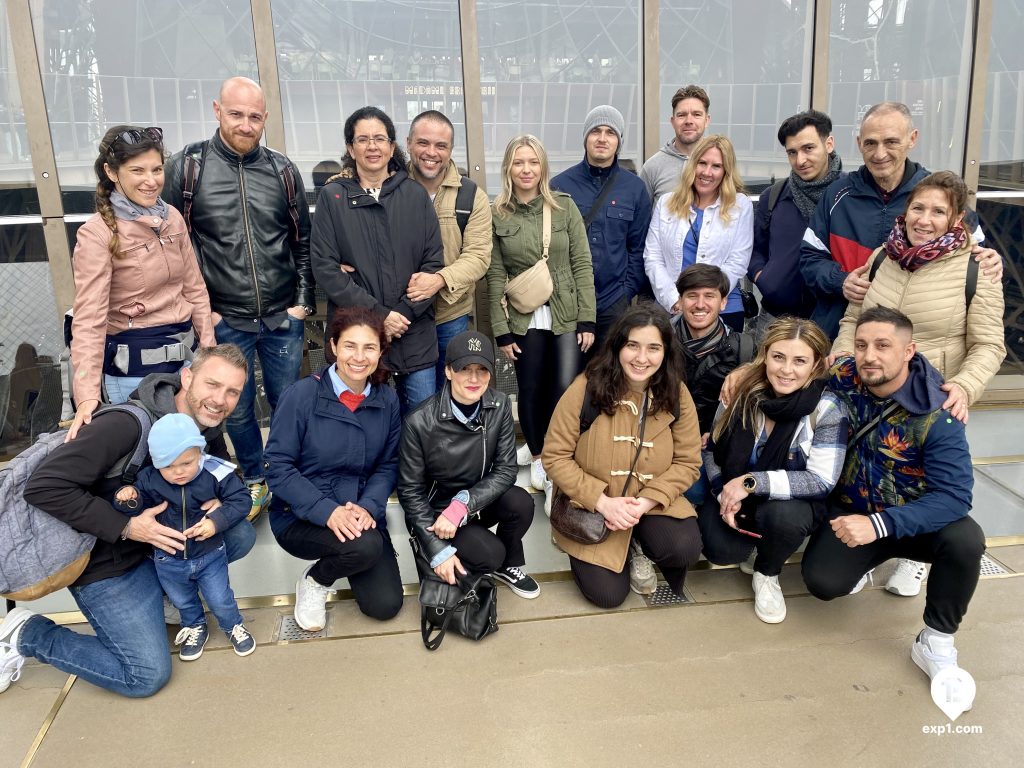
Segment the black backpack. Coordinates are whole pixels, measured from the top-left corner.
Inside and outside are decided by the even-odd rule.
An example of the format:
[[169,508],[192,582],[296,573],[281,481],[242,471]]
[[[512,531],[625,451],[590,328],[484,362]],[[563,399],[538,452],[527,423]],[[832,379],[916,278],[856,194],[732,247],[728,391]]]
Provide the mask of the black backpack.
[[456,221],[463,236],[474,206],[475,196],[477,189],[477,184],[467,176],[461,176],[461,185],[458,191],[455,202],[455,209]]

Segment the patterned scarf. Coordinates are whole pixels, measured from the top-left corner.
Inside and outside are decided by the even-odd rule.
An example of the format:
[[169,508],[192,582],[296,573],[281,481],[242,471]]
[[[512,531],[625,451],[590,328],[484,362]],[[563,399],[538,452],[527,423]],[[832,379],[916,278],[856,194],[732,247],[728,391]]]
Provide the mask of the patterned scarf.
[[698,360],[714,350],[719,344],[726,334],[727,330],[725,325],[720,316],[717,320],[717,324],[713,330],[706,335],[700,338],[691,338],[689,329],[686,325],[685,320],[680,321],[686,337],[683,343],[684,347],[688,353]]
[[896,218],[893,228],[884,245],[887,255],[899,264],[902,269],[912,272],[936,259],[963,248],[969,238],[966,231],[960,224],[937,238],[917,246],[913,246],[909,243],[906,232],[905,217],[901,215]]
[[819,201],[829,184],[837,179],[842,169],[842,161],[834,150],[828,156],[828,169],[822,178],[816,181],[804,181],[794,172],[790,173],[789,182],[795,204],[805,221],[809,221]]

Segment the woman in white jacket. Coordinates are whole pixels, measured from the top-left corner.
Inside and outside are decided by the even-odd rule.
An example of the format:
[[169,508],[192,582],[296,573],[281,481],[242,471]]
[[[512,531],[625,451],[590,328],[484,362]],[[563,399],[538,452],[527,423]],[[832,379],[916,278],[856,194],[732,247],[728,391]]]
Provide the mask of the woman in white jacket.
[[736,331],[742,331],[744,317],[738,282],[746,272],[751,255],[753,236],[753,211],[751,202],[743,193],[743,184],[737,172],[733,145],[724,135],[708,135],[697,145],[685,166],[676,190],[658,199],[647,236],[644,254],[645,270],[658,301],[668,312],[679,313],[676,281],[681,271],[694,263],[706,263],[720,267],[731,282],[728,302],[721,316],[724,322]]

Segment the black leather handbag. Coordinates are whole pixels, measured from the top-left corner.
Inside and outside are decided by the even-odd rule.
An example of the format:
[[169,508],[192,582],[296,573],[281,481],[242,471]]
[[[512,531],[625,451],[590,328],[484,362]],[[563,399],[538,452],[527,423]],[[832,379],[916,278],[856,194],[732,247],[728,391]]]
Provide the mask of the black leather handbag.
[[420,578],[421,636],[425,647],[431,651],[438,649],[449,629],[472,640],[479,640],[498,630],[497,617],[497,589],[491,576],[486,574],[472,574],[457,580],[456,585],[450,585],[437,576],[422,553],[415,538],[410,538],[411,544]]

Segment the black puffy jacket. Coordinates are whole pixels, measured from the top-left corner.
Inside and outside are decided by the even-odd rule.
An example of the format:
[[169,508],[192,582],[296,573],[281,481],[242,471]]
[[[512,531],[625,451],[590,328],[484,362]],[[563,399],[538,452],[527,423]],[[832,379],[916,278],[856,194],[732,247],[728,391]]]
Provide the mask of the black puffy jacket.
[[[309,250],[310,219],[301,176],[292,164],[298,219],[298,243],[293,240],[294,229],[281,173],[290,160],[260,145],[244,156],[239,156],[223,144],[217,132],[209,142],[204,142],[202,166],[191,209],[191,239],[205,280],[213,311],[230,317],[251,318],[278,314],[293,306],[315,306],[314,287]],[[184,150],[173,156],[167,164],[163,199],[183,212],[184,206],[183,182]]]
[[417,539],[428,561],[450,544],[426,530],[460,490],[468,490],[470,497],[468,508],[471,516],[493,503],[515,484],[517,471],[514,424],[511,405],[507,395],[488,388],[481,400],[481,408],[471,425],[464,424],[454,415],[449,383],[443,389],[411,412],[403,424],[399,455],[398,497],[403,508],[408,529]]
[[[411,275],[417,272],[436,273],[444,267],[443,248],[437,215],[426,191],[403,170],[398,170],[383,183],[378,200],[362,189],[355,178],[341,178],[326,184],[319,193],[311,240],[311,258],[316,279],[329,298],[329,318],[336,307],[365,306],[385,316],[394,310],[406,317],[411,324],[403,336],[392,341],[386,363],[391,370],[403,374],[431,367],[436,361],[438,352],[432,298],[412,303],[405,294]],[[342,271],[342,264],[353,271]]]

